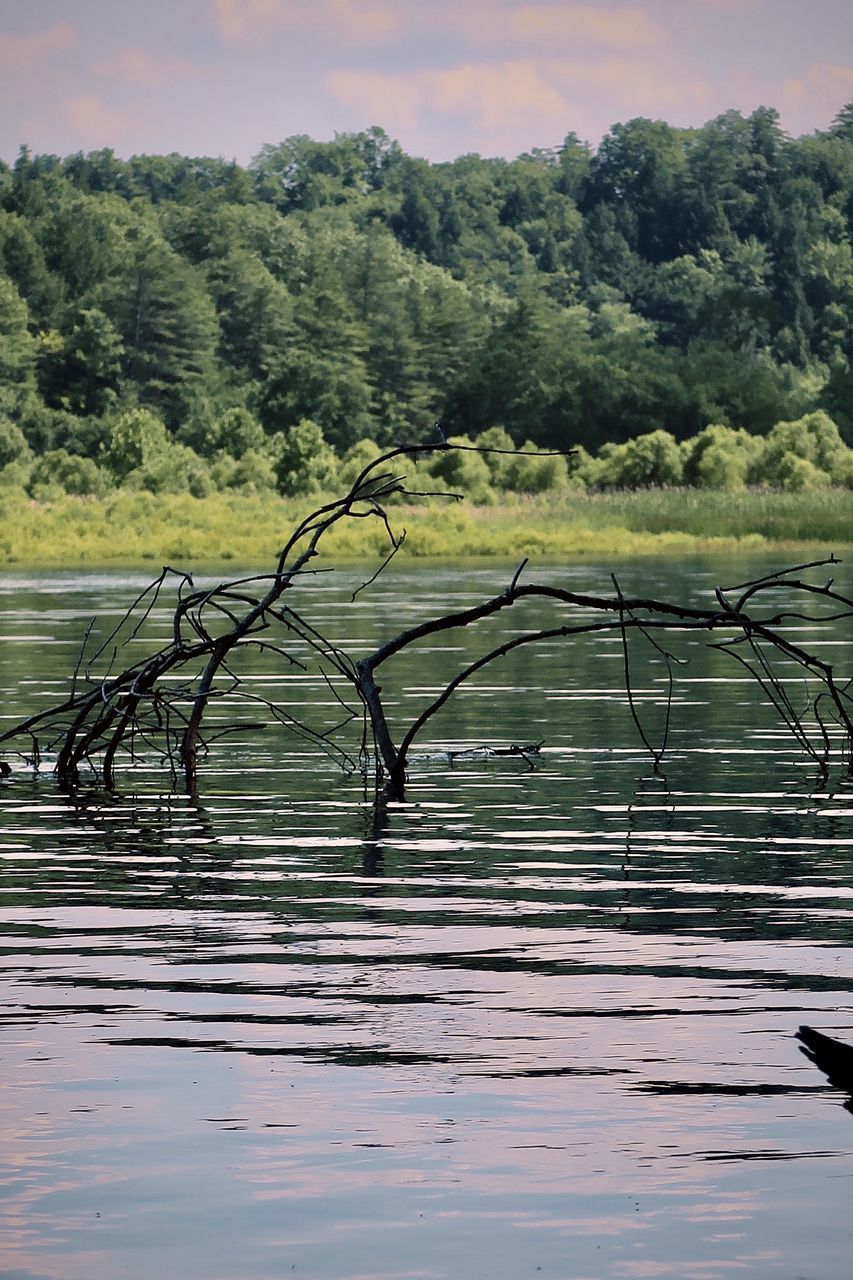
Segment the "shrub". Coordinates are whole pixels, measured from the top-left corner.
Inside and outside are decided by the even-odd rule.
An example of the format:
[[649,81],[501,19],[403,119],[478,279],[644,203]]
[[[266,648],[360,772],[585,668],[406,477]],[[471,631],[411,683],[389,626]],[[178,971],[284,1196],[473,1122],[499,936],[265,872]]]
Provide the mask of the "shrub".
[[733,491],[745,487],[750,468],[763,451],[763,440],[741,429],[735,429],[722,425],[710,425],[682,446],[684,453],[684,479],[686,483],[702,488]]
[[193,497],[205,497],[214,490],[214,484],[210,469],[206,462],[187,446],[170,442],[164,449],[139,466],[127,473],[123,482],[128,489],[143,489],[156,494],[189,492]]
[[30,457],[30,450],[23,432],[16,424],[9,420],[0,418],[0,468],[16,462],[24,462]]
[[271,439],[271,445],[276,482],[279,492],[286,496],[307,494],[334,487],[337,481],[338,462],[333,451],[327,443],[319,425],[309,419],[304,419],[284,431],[276,433]]
[[[763,450],[751,470],[750,479],[782,488],[796,487],[799,482],[791,479],[796,475],[812,477],[813,482],[804,487],[831,484],[831,479],[844,460],[847,450],[836,425],[826,412],[822,410],[807,414],[795,421],[784,421],[776,423],[766,438]],[[823,476],[822,480],[799,468],[794,467],[788,458],[798,458],[807,462]]]
[[36,460],[32,467],[27,488],[32,497],[46,497],[52,489],[64,494],[103,496],[110,487],[108,476],[92,459],[72,454],[63,448],[49,451]]
[[249,452],[259,452],[263,450],[268,440],[263,428],[254,416],[244,407],[233,407],[221,412],[204,403],[188,418],[177,434],[177,439],[192,448],[198,455],[210,459],[223,452],[234,459],[241,459]]
[[[159,471],[162,458],[167,452],[171,443],[164,422],[149,410],[138,408],[124,413],[112,424],[108,444],[103,456],[105,464],[116,480],[120,482],[141,469]],[[151,487],[146,484],[136,484],[132,487]]]
[[592,469],[593,482],[601,487],[614,488],[635,488],[681,484],[683,476],[683,465],[681,451],[674,437],[664,430],[657,430],[621,444],[605,444],[599,452],[596,467]]
[[362,438],[349,448],[341,461],[338,475],[340,484],[345,487],[351,486],[361,472],[368,464],[381,455],[383,451],[375,441],[369,438]]
[[[512,467],[513,459],[507,454],[483,454],[483,458],[489,470],[491,484],[498,490],[506,490],[515,488],[512,478]],[[477,436],[475,443],[478,447],[498,449],[510,451],[515,448],[514,441],[503,426],[492,426]]]
[[566,459],[561,456],[538,452],[532,442],[526,441],[521,447],[524,453],[503,460],[509,464],[505,471],[505,482],[504,487],[520,493],[536,494],[564,488],[568,485],[568,467]]
[[274,464],[266,451],[250,449],[241,458],[235,459],[223,451],[212,466],[211,472],[215,488],[222,490],[235,490],[247,494],[260,494],[276,491],[276,478]]
[[830,479],[826,472],[815,466],[813,462],[792,452],[785,452],[774,467],[774,477],[777,487],[789,492],[803,492],[828,487],[830,483]]
[[[497,499],[491,484],[491,472],[483,455],[463,449],[462,451],[452,450],[437,453],[429,462],[428,469],[431,475],[445,484],[449,490],[460,493],[474,503],[484,505],[492,504]],[[472,442],[468,436],[450,437],[448,443],[471,447]]]

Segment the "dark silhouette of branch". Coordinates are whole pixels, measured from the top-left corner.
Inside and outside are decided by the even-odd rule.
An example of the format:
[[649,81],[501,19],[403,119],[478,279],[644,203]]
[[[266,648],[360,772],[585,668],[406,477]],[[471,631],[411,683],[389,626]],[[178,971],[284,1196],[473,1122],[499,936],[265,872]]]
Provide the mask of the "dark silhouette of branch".
[[[612,595],[574,592],[549,583],[521,582],[529,561],[523,558],[503,591],[480,602],[406,627],[358,660],[313,623],[297,597],[301,583],[325,570],[314,565],[326,534],[343,520],[379,520],[390,548],[377,569],[352,592],[352,600],[370,587],[399,553],[406,532],[396,533],[385,505],[390,498],[411,495],[394,464],[400,459],[456,449],[485,453],[511,452],[441,442],[437,444],[396,446],[365,466],[344,495],[318,507],[298,522],[279,553],[273,572],[246,576],[198,590],[190,574],[167,566],[137,597],[91,655],[85,655],[94,633],[87,629],[65,699],[0,732],[0,744],[25,740],[33,760],[55,753],[55,769],[62,783],[75,785],[84,766],[113,788],[119,758],[135,759],[139,744],[156,753],[191,794],[197,790],[199,762],[216,740],[250,726],[241,718],[217,722],[209,735],[204,728],[210,704],[250,703],[259,711],[251,726],[281,724],[350,770],[360,767],[393,797],[403,797],[410,750],[419,735],[462,686],[486,667],[521,647],[603,633],[619,636],[623,653],[623,688],[635,727],[658,770],[666,752],[671,726],[676,658],[662,642],[669,633],[707,631],[710,643],[745,668],[798,747],[826,774],[836,749],[853,768],[853,677],[837,678],[831,665],[784,632],[808,619],[816,625],[853,619],[853,601],[828,582],[820,584],[801,576],[838,563],[834,556],[765,575],[730,588],[718,588],[708,608],[645,597],[626,597],[614,576]],[[521,632],[484,652],[461,668],[409,723],[395,728],[388,719],[378,674],[392,659],[410,660],[422,641],[479,624],[530,599],[549,603],[556,614],[554,624],[533,632]],[[281,672],[317,670],[342,712],[328,729],[310,724],[310,708],[293,709],[248,689],[231,657],[242,649],[257,649],[281,664]],[[663,658],[668,676],[661,744],[651,742],[637,709],[631,674],[630,637],[643,638]],[[137,641],[155,606],[161,606],[167,586],[175,590],[169,641],[147,657],[119,667],[129,641]],[[808,692],[804,711],[797,711],[787,687],[792,670],[804,676]],[[520,756],[530,768],[541,744],[509,744],[492,752]],[[338,735],[360,717],[362,742],[355,752]],[[768,608],[781,590],[790,598],[785,608]],[[801,600],[822,606],[813,614],[796,607]]]

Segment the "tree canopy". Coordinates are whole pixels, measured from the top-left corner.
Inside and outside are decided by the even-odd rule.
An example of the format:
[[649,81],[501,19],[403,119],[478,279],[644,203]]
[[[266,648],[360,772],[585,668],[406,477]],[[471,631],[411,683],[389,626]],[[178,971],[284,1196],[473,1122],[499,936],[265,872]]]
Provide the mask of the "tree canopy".
[[[118,422],[144,409],[164,424],[168,445],[191,449],[222,477],[249,453],[248,474],[290,476],[309,422],[340,457],[360,441],[426,440],[437,418],[448,432],[473,438],[500,426],[513,442],[553,449],[618,447],[640,435],[655,439],[631,454],[635,474],[752,475],[736,433],[765,436],[774,425],[828,413],[847,445],[853,444],[853,109],[850,103],[827,130],[798,140],[784,135],[774,110],[729,111],[695,130],[641,118],[615,125],[594,151],[569,132],[560,148],[534,150],[511,161],[470,155],[437,165],[408,155],[378,127],[321,143],[300,135],[263,148],[251,165],[177,155],[118,158],[109,149],[62,158],[21,152],[14,166],[0,166],[0,409],[6,453],[89,458],[115,472]],[[656,431],[681,444],[712,427],[719,433],[677,464]],[[798,456],[823,475],[828,463],[800,431]],[[775,481],[796,484],[781,447]]]

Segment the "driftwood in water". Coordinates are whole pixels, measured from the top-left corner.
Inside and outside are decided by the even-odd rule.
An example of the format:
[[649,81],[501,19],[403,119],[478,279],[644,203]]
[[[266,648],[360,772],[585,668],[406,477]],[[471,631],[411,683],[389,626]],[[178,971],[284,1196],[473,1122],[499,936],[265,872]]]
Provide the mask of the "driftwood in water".
[[[238,720],[207,733],[205,716],[213,702],[252,701],[259,714],[258,724],[285,724],[348,767],[369,770],[389,795],[402,798],[410,750],[419,734],[463,684],[492,663],[522,646],[604,632],[621,639],[623,684],[635,726],[658,769],[667,746],[676,659],[665,647],[668,632],[707,632],[710,643],[742,664],[798,745],[825,774],[837,752],[850,770],[853,747],[853,696],[850,678],[838,679],[831,665],[786,634],[806,621],[832,623],[853,617],[853,600],[836,590],[831,580],[816,584],[807,575],[837,562],[833,557],[787,569],[729,589],[717,588],[713,605],[707,609],[623,594],[614,576],[612,595],[577,593],[558,586],[521,581],[528,562],[523,561],[502,592],[480,603],[406,628],[358,660],[324,634],[296,604],[298,584],[315,571],[324,536],[341,520],[378,519],[388,538],[388,553],[379,570],[354,593],[368,588],[401,547],[406,535],[393,532],[387,500],[410,491],[392,466],[401,459],[459,447],[444,444],[396,447],[366,466],[344,496],[315,510],[296,526],[269,574],[231,580],[205,590],[197,590],[189,574],[167,568],[132,604],[121,623],[90,653],[88,632],[67,698],[0,733],[0,742],[34,759],[53,754],[60,781],[74,786],[85,768],[110,789],[115,785],[117,759],[155,749],[191,794],[197,789],[199,763],[214,739],[248,726]],[[399,728],[389,721],[380,681],[382,667],[426,638],[465,628],[532,598],[551,603],[555,625],[511,637],[460,669],[409,725]],[[284,670],[306,671],[307,660],[316,663],[341,707],[340,724],[322,732],[269,699],[251,693],[232,666],[236,652],[254,647],[273,655]],[[662,741],[651,742],[638,713],[631,682],[630,644],[636,634],[645,638],[664,660],[669,675]],[[155,652],[114,671],[169,585],[177,585],[169,640]],[[792,669],[807,677],[808,707],[796,709],[786,687]],[[362,723],[361,748],[354,754],[342,745],[341,730],[358,718]],[[797,603],[773,607],[781,590]],[[509,745],[506,750],[528,757],[532,748]],[[107,674],[94,675],[98,663],[107,661]]]
[[848,1095],[844,1105],[846,1110],[853,1112],[853,1046],[835,1039],[803,1024],[796,1034],[802,1053],[827,1076],[829,1084]]

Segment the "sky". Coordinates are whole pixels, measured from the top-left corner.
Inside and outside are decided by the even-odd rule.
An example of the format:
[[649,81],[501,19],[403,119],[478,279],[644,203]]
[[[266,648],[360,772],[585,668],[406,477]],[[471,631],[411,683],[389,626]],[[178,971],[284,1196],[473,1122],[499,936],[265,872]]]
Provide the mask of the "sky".
[[853,99],[853,2],[849,0],[497,0],[0,0],[0,158],[12,162],[24,142],[33,152],[65,154],[108,147],[124,158],[140,152],[219,156],[246,164],[265,145],[301,133],[320,140],[379,124],[410,153],[440,162],[468,152],[511,157],[536,147],[558,146],[569,131],[595,146],[612,125],[641,115],[693,127],[733,107],[747,114],[761,104],[777,108],[784,129],[795,136],[826,128],[843,105]]

